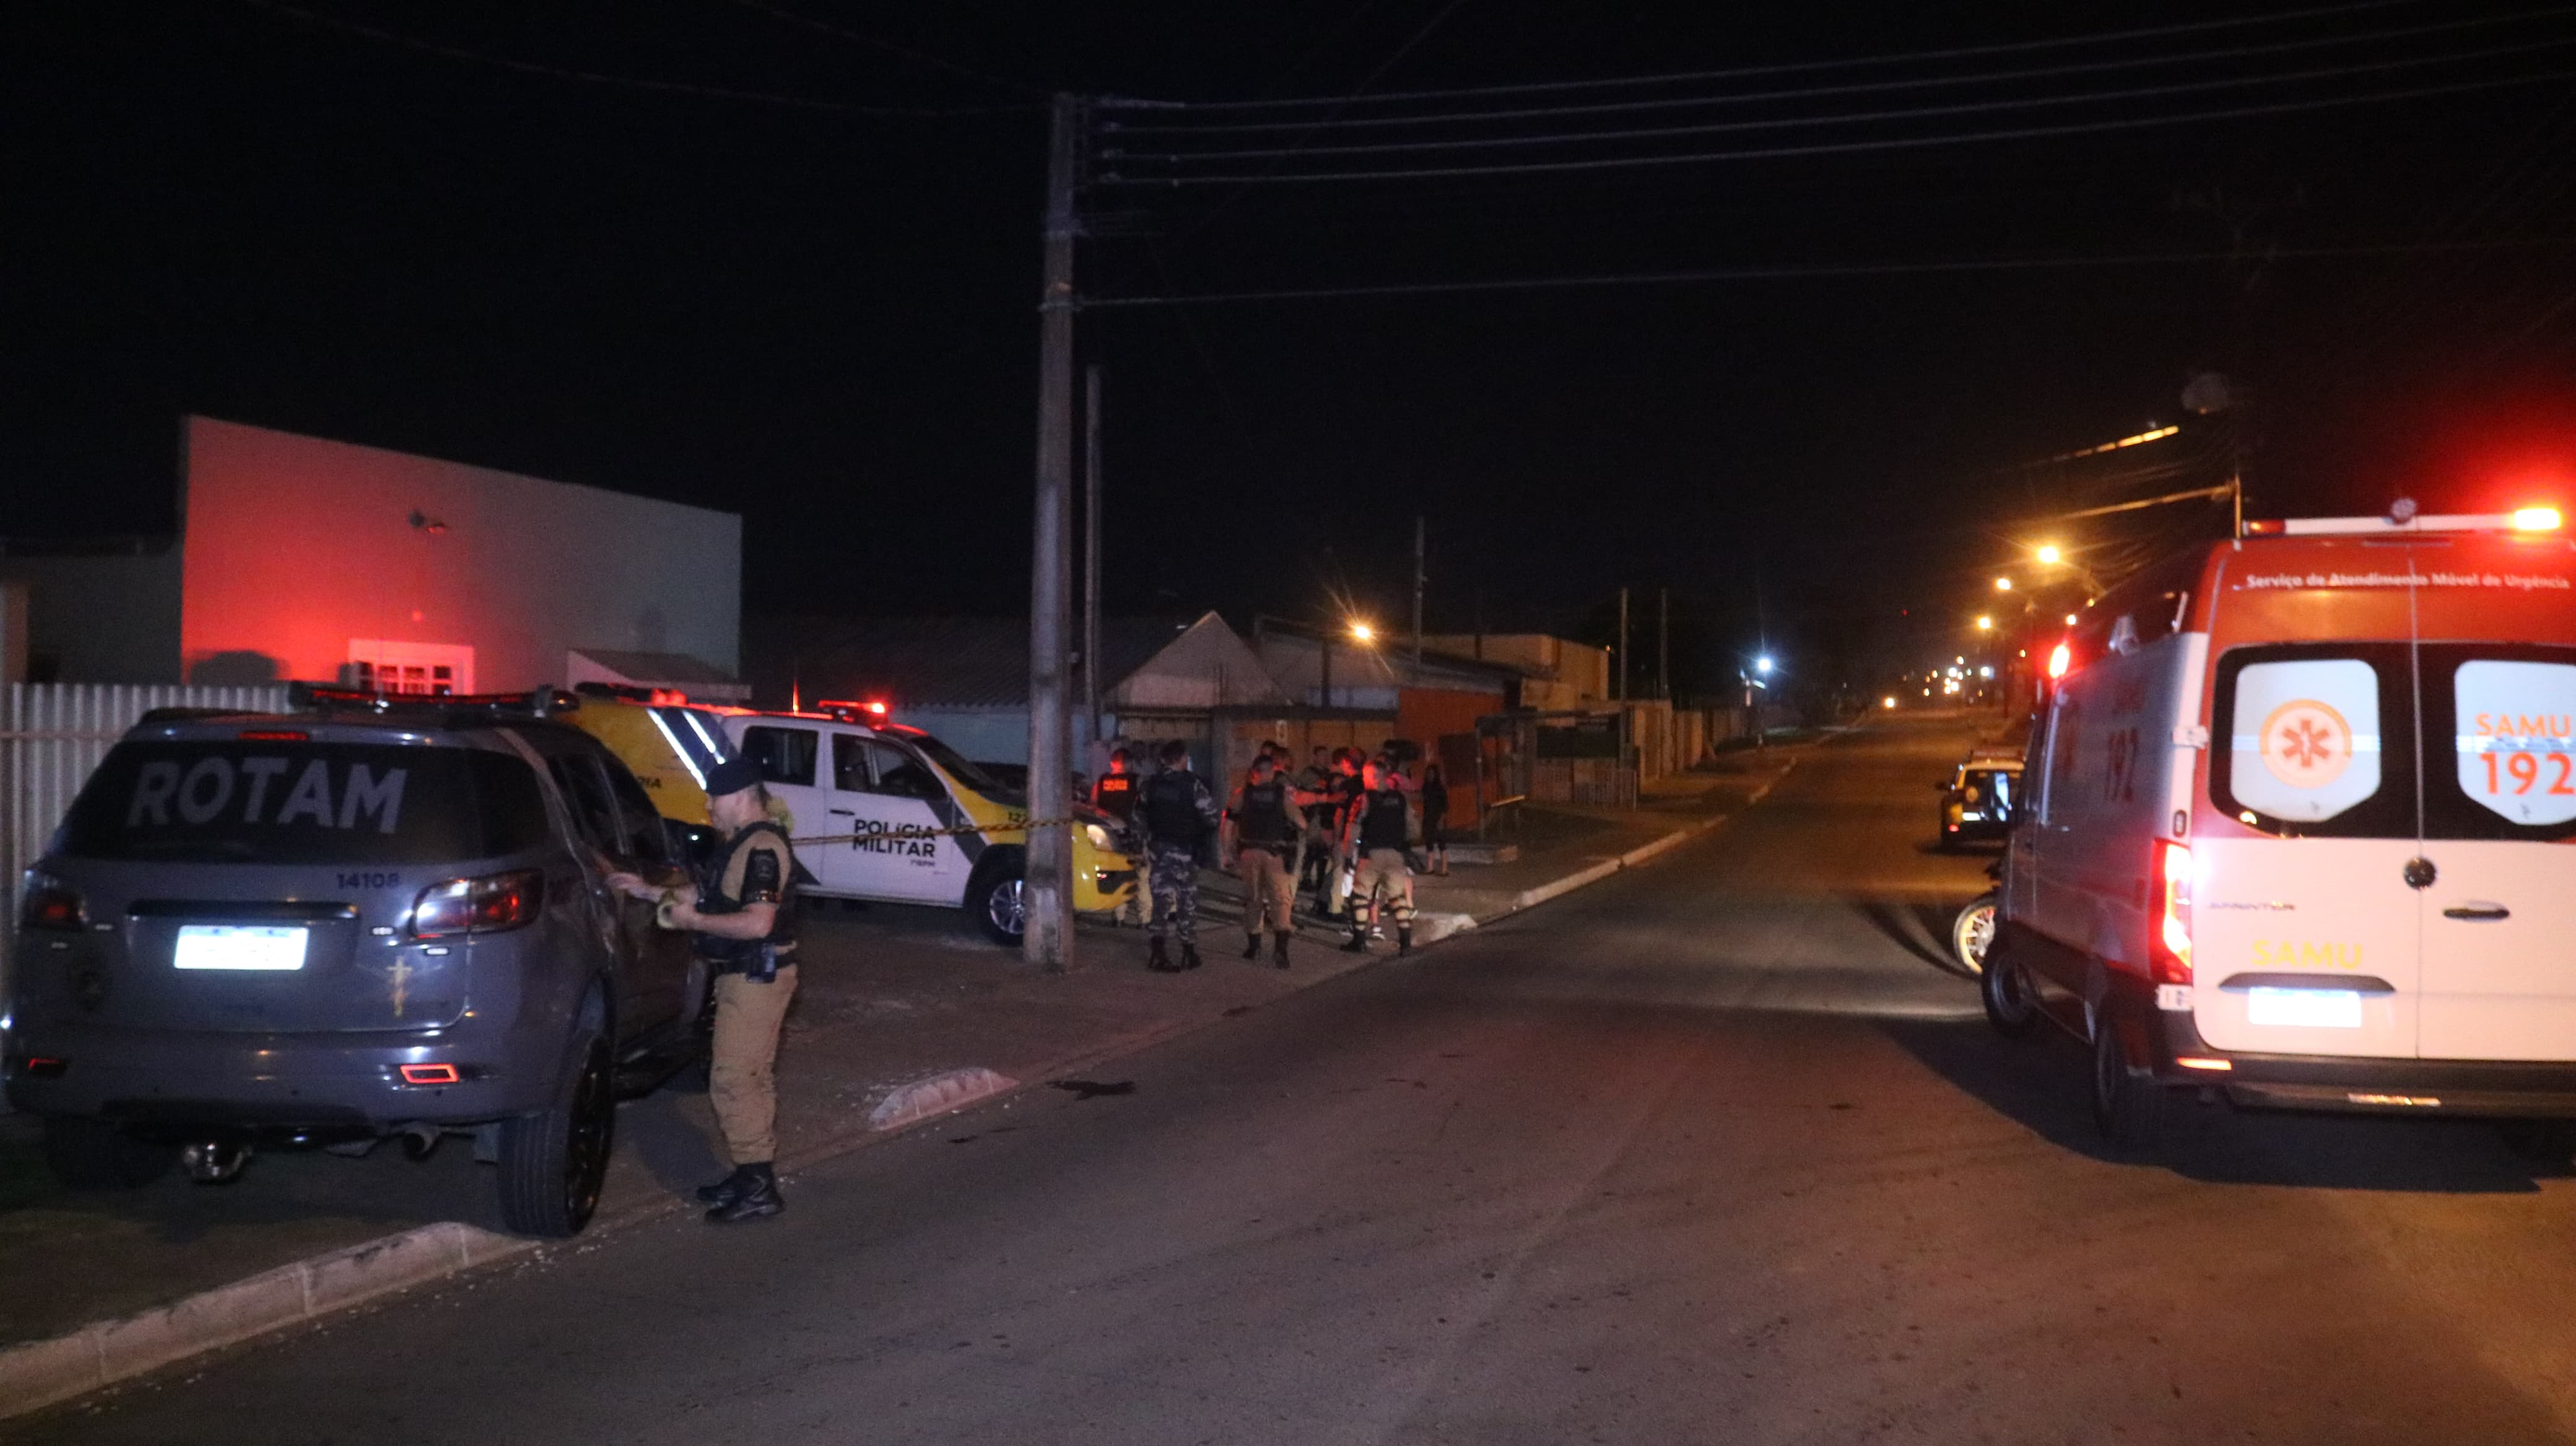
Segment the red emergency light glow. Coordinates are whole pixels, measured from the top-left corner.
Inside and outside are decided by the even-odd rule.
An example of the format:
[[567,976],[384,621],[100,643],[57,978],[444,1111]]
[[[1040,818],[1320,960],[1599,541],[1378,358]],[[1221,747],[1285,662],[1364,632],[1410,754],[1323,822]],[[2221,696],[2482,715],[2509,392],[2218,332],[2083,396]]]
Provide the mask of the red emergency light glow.
[[244,730],[236,735],[239,740],[250,741],[309,742],[308,732],[293,730]]
[[2156,843],[2155,876],[2160,906],[2149,950],[2154,983],[2185,985],[2192,983],[2192,942],[2190,933],[2191,877],[2192,857],[2188,846],[2165,839]]
[[459,1083],[462,1077],[455,1064],[439,1063],[435,1064],[407,1064],[399,1066],[399,1073],[404,1083],[412,1085],[449,1085]]
[[881,718],[888,714],[888,705],[882,700],[857,701],[851,700],[819,700],[816,706],[817,711],[828,715],[838,711],[864,713]]
[[2557,508],[2549,506],[2529,506],[2516,510],[2512,515],[2512,527],[2518,531],[2554,531],[2562,527],[2562,516]]
[[2071,648],[2069,643],[2061,642],[2053,648],[2047,663],[2047,676],[2052,680],[2061,679],[2067,672],[2071,664]]
[[2248,520],[2243,527],[2244,534],[2250,536],[2262,536],[2281,535],[2286,532],[2286,523],[2279,519]]

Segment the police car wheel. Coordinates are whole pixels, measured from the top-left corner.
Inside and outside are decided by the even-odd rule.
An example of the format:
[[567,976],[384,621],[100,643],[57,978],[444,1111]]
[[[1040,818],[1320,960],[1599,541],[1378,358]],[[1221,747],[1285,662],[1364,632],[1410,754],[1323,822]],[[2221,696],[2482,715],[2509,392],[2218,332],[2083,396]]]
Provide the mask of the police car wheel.
[[501,1134],[499,1193],[503,1221],[508,1229],[522,1235],[557,1238],[574,1235],[589,1221],[598,1203],[613,1140],[616,1083],[609,1040],[595,1028],[586,1028],[567,1052],[567,1067],[556,1105],[542,1112],[505,1121]]
[[1016,870],[995,869],[978,878],[966,904],[979,928],[998,944],[1018,946],[1025,931],[1025,908],[1023,880]]
[[1973,974],[1982,972],[1983,961],[1993,939],[1997,904],[1995,896],[1989,893],[1970,902],[1959,911],[1952,923],[1950,941],[1954,956]]
[[166,1173],[177,1157],[177,1147],[137,1139],[107,1121],[46,1116],[42,1124],[42,1153],[47,1166],[61,1184],[73,1189],[129,1189],[144,1186]]

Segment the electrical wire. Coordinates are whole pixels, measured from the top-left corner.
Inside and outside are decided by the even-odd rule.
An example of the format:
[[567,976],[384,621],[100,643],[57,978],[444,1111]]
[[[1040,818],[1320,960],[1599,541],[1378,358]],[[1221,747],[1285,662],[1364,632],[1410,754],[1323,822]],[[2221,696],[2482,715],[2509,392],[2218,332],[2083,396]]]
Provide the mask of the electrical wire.
[[[1356,298],[1736,281],[1817,279],[2209,263],[2237,259],[2233,250],[1912,262],[1763,266],[1589,276],[1413,283],[1194,294],[1084,298],[1076,304],[1083,309]],[[2430,251],[2530,247],[2576,246],[2576,236],[2519,243],[2403,243],[2341,247],[2281,248],[2270,254],[2287,259],[2363,258],[2423,254]]]
[[1102,156],[1170,163],[1474,150],[1646,140],[1975,115],[2199,93],[2378,73],[2529,53],[2576,44],[2576,36],[2441,55],[2425,55],[2257,76],[2230,77],[2067,95],[1970,102],[1825,116],[1775,118],[1531,136],[1493,137],[1165,153],[1130,152],[1112,146],[1101,149]]
[[2210,51],[2121,58],[2053,66],[1758,91],[1591,104],[1410,115],[1247,122],[1192,123],[1180,126],[1111,122],[1105,127],[1123,136],[1185,136],[1292,131],[1380,129],[1411,126],[1480,124],[1501,121],[1693,108],[2029,80],[2245,58],[2325,48],[2339,48],[2576,13],[2576,7],[2558,6],[2541,10]]
[[[1642,76],[1380,93],[1366,99],[1375,104],[1497,95],[1556,93],[1589,89],[1686,83],[1800,73],[1874,65],[1913,63],[2148,39],[2239,28],[2389,8],[2414,0],[2359,0],[2349,3],[2258,15],[2026,41],[1867,56]],[[1193,102],[1130,97],[1105,97],[1099,102],[1104,108],[1124,110],[1217,111],[1348,104],[1355,96],[1328,96]]]
[[2422,86],[2357,95],[2267,103],[2176,114],[1924,136],[1792,145],[1685,154],[1447,167],[1410,167],[1377,171],[1243,173],[1128,177],[1111,173],[1097,177],[1094,184],[1168,187],[1462,178],[1497,175],[1563,173],[1928,148],[1951,145],[2121,131],[2322,110],[2485,91],[2576,79],[2576,70],[2561,70],[2508,77]]
[[316,12],[281,0],[241,0],[245,4],[310,25],[449,60],[519,74],[613,88],[773,106],[817,112],[892,118],[947,118],[990,115],[1029,107],[919,108],[868,105],[816,97],[788,95],[563,67],[499,56]]

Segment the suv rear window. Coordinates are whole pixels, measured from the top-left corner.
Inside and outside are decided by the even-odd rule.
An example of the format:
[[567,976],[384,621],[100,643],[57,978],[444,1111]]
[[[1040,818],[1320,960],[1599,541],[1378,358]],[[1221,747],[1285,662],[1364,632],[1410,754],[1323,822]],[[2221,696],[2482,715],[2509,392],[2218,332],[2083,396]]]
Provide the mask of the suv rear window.
[[107,860],[339,865],[427,863],[484,858],[542,845],[550,836],[545,809],[533,772],[518,758],[481,749],[209,740],[125,742],[112,749],[75,800],[58,837],[57,850],[67,856]]

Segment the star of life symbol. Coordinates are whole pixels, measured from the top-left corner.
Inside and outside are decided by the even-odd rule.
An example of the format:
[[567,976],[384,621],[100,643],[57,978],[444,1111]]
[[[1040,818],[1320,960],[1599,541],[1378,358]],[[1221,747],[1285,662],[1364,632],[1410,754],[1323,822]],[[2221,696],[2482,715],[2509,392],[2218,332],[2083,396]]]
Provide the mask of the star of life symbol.
[[2266,719],[2261,732],[2261,755],[2268,770],[2283,783],[2299,789],[2319,789],[2335,781],[2351,763],[2353,733],[2342,715],[2324,702],[2302,699],[2283,704]]

